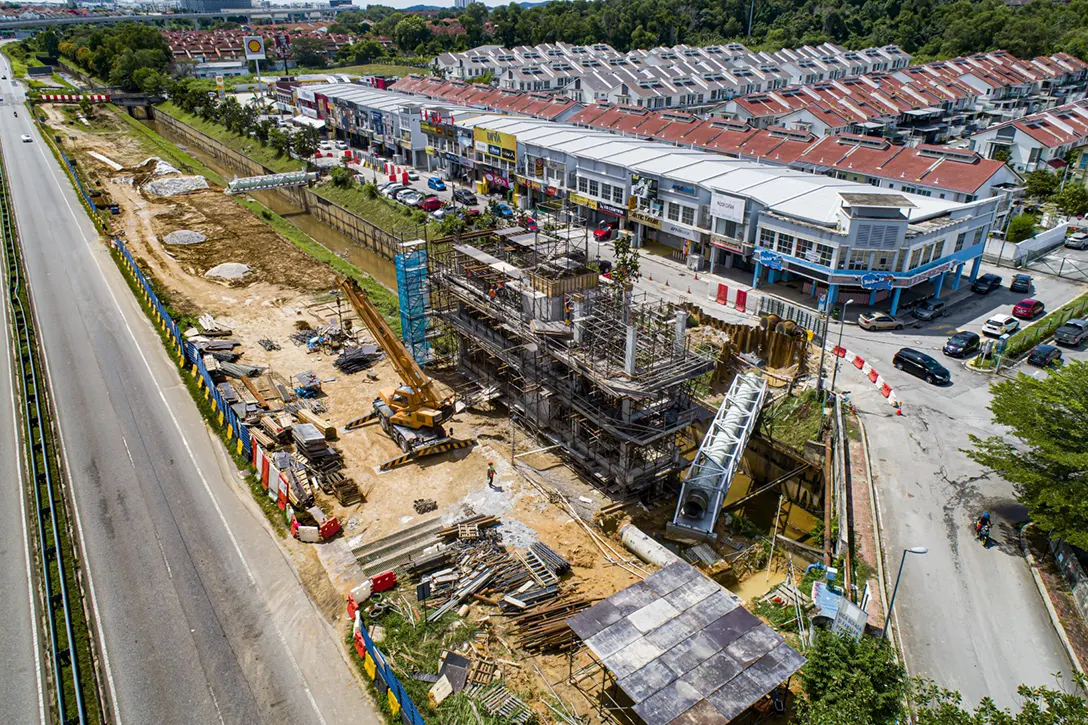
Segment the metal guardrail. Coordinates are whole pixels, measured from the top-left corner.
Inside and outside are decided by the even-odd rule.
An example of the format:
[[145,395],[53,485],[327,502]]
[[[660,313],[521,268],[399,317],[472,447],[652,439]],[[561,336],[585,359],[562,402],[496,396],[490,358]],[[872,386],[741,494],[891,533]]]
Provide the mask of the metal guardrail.
[[59,458],[51,422],[50,409],[29,298],[23,277],[18,235],[9,192],[6,169],[0,156],[0,225],[3,237],[3,254],[7,275],[7,300],[14,345],[13,349],[19,399],[18,410],[23,430],[26,466],[36,514],[37,556],[48,640],[48,650],[55,701],[56,720],[64,725],[102,722],[102,709],[93,664],[88,672],[81,669],[81,653],[86,655],[86,662],[93,662],[90,630],[83,605],[75,544],[58,463]]

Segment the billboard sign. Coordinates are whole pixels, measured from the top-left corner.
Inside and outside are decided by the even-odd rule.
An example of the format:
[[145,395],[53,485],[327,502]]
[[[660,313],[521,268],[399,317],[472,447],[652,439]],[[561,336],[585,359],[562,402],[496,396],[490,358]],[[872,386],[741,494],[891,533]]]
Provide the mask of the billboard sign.
[[744,223],[745,205],[745,200],[723,194],[714,191],[711,196],[710,211],[711,216],[739,223]]
[[896,278],[891,274],[875,272],[871,272],[862,276],[860,279],[861,286],[865,289],[870,290],[892,290]]
[[769,269],[778,271],[783,269],[783,260],[781,256],[775,252],[767,249],[758,249],[755,256],[755,261]]
[[510,162],[515,164],[517,157],[517,143],[514,135],[477,127],[474,130],[474,145],[477,151],[485,155]]
[[259,36],[245,36],[243,39],[243,44],[245,51],[245,56],[247,60],[262,60],[266,59],[265,44],[263,37]]

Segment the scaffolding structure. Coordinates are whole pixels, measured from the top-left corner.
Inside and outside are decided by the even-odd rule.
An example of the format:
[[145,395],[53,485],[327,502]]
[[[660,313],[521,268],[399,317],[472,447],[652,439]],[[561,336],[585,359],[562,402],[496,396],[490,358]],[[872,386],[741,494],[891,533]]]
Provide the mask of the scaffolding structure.
[[395,255],[395,266],[398,289],[402,339],[409,352],[418,364],[425,365],[431,361],[431,353],[428,335],[430,310],[429,305],[430,296],[429,292],[426,242],[421,240],[400,243],[400,252]]
[[610,492],[623,495],[659,490],[662,483],[683,469],[677,434],[696,421],[711,416],[691,398],[695,380],[712,369],[714,363],[687,344],[685,311],[620,286],[588,267],[589,241],[583,227],[532,233],[513,226],[467,240],[456,238],[430,241],[428,256],[432,311],[435,322],[454,337],[457,366],[484,387],[499,390],[511,413],[522,424],[559,446],[576,466]]

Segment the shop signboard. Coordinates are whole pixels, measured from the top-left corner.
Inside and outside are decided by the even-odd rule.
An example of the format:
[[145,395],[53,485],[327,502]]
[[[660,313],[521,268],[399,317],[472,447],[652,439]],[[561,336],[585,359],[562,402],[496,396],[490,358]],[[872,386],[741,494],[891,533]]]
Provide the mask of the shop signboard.
[[772,270],[783,270],[783,258],[774,251],[766,249],[758,249],[755,256],[756,262]]
[[743,244],[740,242],[731,238],[712,233],[710,242],[714,246],[732,252],[740,254],[744,254]]
[[713,192],[711,197],[710,210],[710,216],[739,223],[744,223],[745,205],[745,200],[716,192]]
[[623,218],[627,216],[627,210],[620,206],[603,202],[597,202],[597,210],[613,216]]
[[643,211],[637,210],[632,210],[629,214],[630,219],[646,227],[660,230],[662,226],[662,220],[654,216]]
[[595,210],[599,207],[595,200],[576,194],[571,193],[568,197],[573,203]]
[[916,285],[934,278],[945,272],[949,271],[953,266],[953,262],[946,262],[909,277],[902,278],[898,278],[893,286],[907,289]]
[[648,200],[655,200],[658,196],[658,180],[641,176],[636,174],[632,174],[632,194],[639,199]]
[[660,229],[664,232],[684,239],[693,242],[700,242],[701,236],[698,231],[684,227],[668,222],[664,222]]
[[515,163],[517,159],[517,143],[514,135],[477,127],[474,130],[474,145],[477,151],[488,156]]

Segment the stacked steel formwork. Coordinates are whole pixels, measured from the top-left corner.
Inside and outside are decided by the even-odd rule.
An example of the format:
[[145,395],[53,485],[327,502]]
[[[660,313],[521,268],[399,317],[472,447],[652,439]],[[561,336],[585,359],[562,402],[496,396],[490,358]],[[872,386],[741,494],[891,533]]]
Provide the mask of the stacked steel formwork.
[[686,313],[663,302],[633,294],[587,267],[588,245],[565,234],[530,233],[514,227],[470,240],[440,240],[429,243],[428,259],[434,321],[456,340],[456,361],[461,370],[485,386],[498,389],[516,420],[559,446],[574,464],[613,493],[630,494],[656,488],[683,468],[678,445],[679,432],[708,413],[691,399],[695,380],[712,369],[712,361],[691,348],[685,335]]

